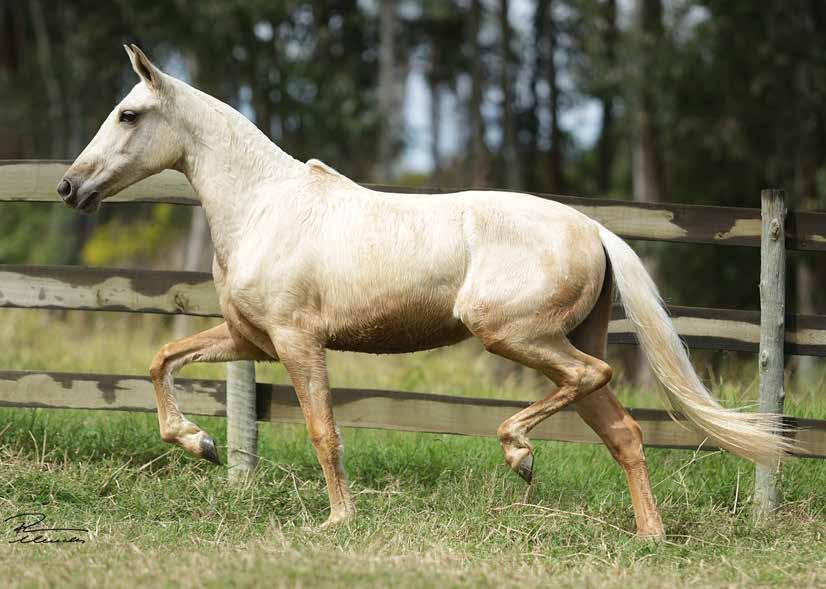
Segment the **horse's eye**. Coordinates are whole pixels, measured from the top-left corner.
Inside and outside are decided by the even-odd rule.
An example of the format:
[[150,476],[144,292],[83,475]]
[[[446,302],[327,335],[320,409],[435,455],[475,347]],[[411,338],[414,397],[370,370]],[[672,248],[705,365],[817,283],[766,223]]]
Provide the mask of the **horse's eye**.
[[134,123],[139,115],[135,112],[130,110],[121,111],[119,119],[121,121],[119,122]]

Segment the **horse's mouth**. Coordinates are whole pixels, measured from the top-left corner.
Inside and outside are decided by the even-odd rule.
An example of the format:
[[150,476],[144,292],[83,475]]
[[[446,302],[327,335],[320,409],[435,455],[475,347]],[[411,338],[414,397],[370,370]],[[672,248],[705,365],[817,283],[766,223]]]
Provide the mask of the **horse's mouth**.
[[81,202],[76,205],[76,209],[86,214],[91,214],[97,211],[100,205],[101,200],[99,192],[96,191],[91,193]]

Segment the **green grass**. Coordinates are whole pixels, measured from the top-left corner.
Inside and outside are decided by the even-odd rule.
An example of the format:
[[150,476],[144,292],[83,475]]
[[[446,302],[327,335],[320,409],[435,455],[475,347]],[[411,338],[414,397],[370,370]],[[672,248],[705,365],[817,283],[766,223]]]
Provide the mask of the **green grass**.
[[[748,463],[725,454],[649,449],[647,453],[655,492],[669,536],[665,543],[642,542],[633,537],[633,515],[623,475],[602,446],[537,442],[535,483],[528,497],[524,483],[505,467],[496,439],[344,429],[345,459],[360,515],[350,524],[324,533],[315,529],[327,516],[327,491],[303,427],[277,424],[261,425],[260,468],[249,482],[235,486],[226,482],[226,468],[198,462],[159,441],[155,415],[73,411],[0,409],[0,519],[24,511],[43,511],[52,525],[90,528],[83,545],[9,545],[10,530],[0,527],[0,582],[4,586],[106,587],[325,586],[560,586],[564,587],[763,586],[816,586],[826,584],[826,461],[789,460],[785,469],[783,507],[769,523],[755,525],[750,512],[754,470]],[[26,312],[0,313],[0,366],[12,368],[144,373],[154,350],[168,337],[168,324],[113,315],[44,317]],[[517,373],[497,388],[497,375],[471,345],[452,350],[377,360],[360,356],[330,355],[334,384],[433,390],[457,394],[527,396],[538,393],[534,384]],[[824,417],[824,402],[789,394],[796,413]],[[744,367],[743,387],[720,387],[725,398],[742,400],[755,391]],[[224,420],[199,417],[198,422],[225,446]],[[188,368],[189,376],[222,377],[221,366]],[[623,389],[624,400],[653,405],[650,397]],[[278,367],[263,367],[259,376],[283,380]]]
[[[253,480],[239,487],[226,483],[226,469],[197,462],[158,441],[155,416],[31,410],[0,411],[4,432],[0,457],[0,512],[43,511],[53,524],[91,528],[86,545],[4,546],[3,576],[25,584],[52,584],[62,586],[223,586],[227,584],[433,586],[471,584],[489,586],[637,586],[742,584],[803,586],[826,583],[826,462],[791,460],[786,468],[785,507],[770,525],[754,526],[750,516],[752,469],[746,462],[723,454],[648,450],[653,482],[669,535],[668,542],[653,545],[632,538],[633,518],[624,479],[602,446],[538,443],[535,488],[526,500],[524,484],[503,465],[496,440],[345,429],[346,461],[360,514],[351,525],[326,533],[311,529],[326,518],[326,491],[312,450],[300,426],[262,425],[261,465]],[[221,419],[201,419],[203,425],[225,444]]]

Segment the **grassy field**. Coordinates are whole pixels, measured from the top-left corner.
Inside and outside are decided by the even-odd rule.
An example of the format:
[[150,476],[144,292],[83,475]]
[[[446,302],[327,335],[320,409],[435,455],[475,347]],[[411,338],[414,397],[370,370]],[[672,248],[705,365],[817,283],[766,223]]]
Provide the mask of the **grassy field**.
[[[725,454],[648,449],[653,482],[669,537],[662,543],[642,542],[633,537],[633,518],[625,480],[602,446],[537,442],[535,483],[527,496],[525,484],[505,467],[497,440],[361,430],[344,430],[345,460],[360,513],[352,524],[324,533],[314,528],[326,518],[326,491],[312,450],[302,426],[265,424],[261,428],[261,466],[252,480],[238,486],[226,483],[226,468],[198,462],[159,441],[155,415],[43,410],[1,410],[0,425],[0,519],[22,512],[43,512],[51,526],[88,528],[84,544],[11,545],[12,524],[0,528],[1,580],[3,586],[107,587],[294,586],[568,586],[621,587],[826,585],[826,461],[790,460],[785,471],[783,508],[770,523],[755,525],[749,513],[754,471],[748,463]],[[0,314],[1,367],[143,374],[153,352],[168,336],[168,323],[114,315],[44,314],[8,310]],[[335,354],[330,357],[333,384],[391,387],[478,395],[535,396],[537,383],[516,374],[497,387],[493,363],[481,360],[473,345],[445,351],[384,359]],[[826,402],[815,403],[817,393],[790,391],[791,413],[826,417]],[[742,402],[754,393],[754,382],[742,368],[743,387],[716,387],[725,398]],[[225,444],[223,419],[199,418],[198,422]],[[188,368],[188,376],[221,377],[221,366]],[[624,401],[652,405],[652,399],[624,388]],[[260,378],[284,380],[278,367],[260,367]],[[729,378],[713,376],[718,385]]]

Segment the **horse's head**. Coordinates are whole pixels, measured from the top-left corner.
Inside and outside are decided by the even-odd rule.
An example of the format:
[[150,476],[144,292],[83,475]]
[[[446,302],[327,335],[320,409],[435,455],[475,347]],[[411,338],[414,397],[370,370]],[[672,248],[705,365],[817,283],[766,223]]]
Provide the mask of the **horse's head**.
[[168,168],[175,168],[183,155],[179,127],[179,117],[175,116],[174,102],[175,80],[159,70],[136,45],[124,46],[134,69],[141,80],[107,117],[92,140],[69,168],[57,188],[57,192],[67,205],[87,213],[96,212],[102,200],[147,177]]

